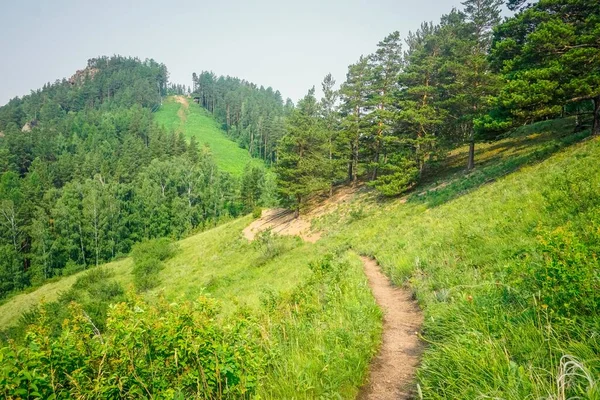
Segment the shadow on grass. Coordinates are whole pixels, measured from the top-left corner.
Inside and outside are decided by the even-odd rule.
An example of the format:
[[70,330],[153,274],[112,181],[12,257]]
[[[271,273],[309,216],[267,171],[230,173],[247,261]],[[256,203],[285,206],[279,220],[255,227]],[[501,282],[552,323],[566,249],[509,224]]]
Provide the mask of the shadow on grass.
[[476,149],[476,169],[466,174],[465,166],[467,162],[467,152],[464,148],[448,156],[443,166],[431,171],[421,184],[407,196],[407,202],[426,205],[431,208],[438,206],[472,191],[482,185],[492,182],[525,166],[532,165],[540,162],[562,149],[580,141],[590,136],[590,130],[573,133],[574,121],[571,117],[558,120],[546,121],[522,127],[513,131],[502,140],[489,144],[480,144]]

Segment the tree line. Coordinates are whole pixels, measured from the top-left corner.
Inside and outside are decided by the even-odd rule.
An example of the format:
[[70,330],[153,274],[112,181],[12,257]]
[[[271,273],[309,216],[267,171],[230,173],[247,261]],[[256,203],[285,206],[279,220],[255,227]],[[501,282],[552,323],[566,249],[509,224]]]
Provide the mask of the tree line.
[[286,117],[284,134],[276,146],[279,187],[283,200],[297,210],[311,194],[330,190],[336,183],[365,181],[384,195],[399,195],[414,186],[454,148],[467,145],[469,149],[466,171],[476,167],[475,150],[476,142],[494,140],[518,125],[574,114],[586,130],[585,122],[592,119],[592,133],[600,134],[600,49],[599,34],[600,8],[595,0],[542,0],[534,4],[511,0],[508,5],[516,14],[501,22],[502,0],[466,0],[461,10],[455,9],[443,16],[437,24],[423,23],[417,31],[409,33],[404,46],[398,32],[390,34],[377,44],[376,51],[349,66],[346,79],[336,91],[333,76],[327,75],[322,83],[323,98],[317,101],[313,87]]

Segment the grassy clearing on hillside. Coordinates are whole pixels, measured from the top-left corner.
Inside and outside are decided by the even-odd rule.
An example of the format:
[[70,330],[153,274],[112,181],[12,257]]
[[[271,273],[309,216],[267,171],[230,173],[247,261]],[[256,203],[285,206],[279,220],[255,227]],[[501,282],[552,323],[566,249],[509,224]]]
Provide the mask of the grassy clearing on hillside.
[[237,176],[241,176],[246,165],[251,162],[260,163],[249,155],[247,151],[241,148],[234,142],[227,138],[214,119],[203,109],[198,105],[192,102],[186,107],[179,102],[175,101],[173,97],[169,97],[164,100],[163,104],[160,108],[154,115],[155,120],[161,125],[168,129],[183,133],[188,138],[195,137],[199,145],[208,145],[213,155],[217,166],[224,171],[228,172]]
[[[407,202],[364,203],[359,219],[350,213],[328,217],[330,227],[337,219],[339,225],[331,230],[328,241],[349,244],[364,254],[374,256],[395,283],[411,285],[425,311],[424,340],[429,344],[419,371],[419,383],[425,399],[445,399],[449,398],[548,399],[559,398],[559,382],[567,382],[566,395],[597,399],[600,376],[600,271],[597,256],[600,251],[600,141],[595,139],[574,146],[542,162],[536,162],[572,140],[554,132],[536,133],[547,128],[561,128],[561,123],[543,123],[527,129],[535,136],[522,136],[480,149],[485,157],[496,158],[481,167],[482,182],[497,181],[474,190],[473,185],[461,181],[441,186],[427,194],[410,196]],[[581,362],[582,368],[567,373],[562,357],[568,355]],[[526,164],[533,164],[512,175],[501,176]]]
[[[83,271],[78,273],[68,276],[54,282],[48,283],[36,289],[23,293],[18,294],[7,299],[0,305],[0,330],[13,326],[16,324],[23,313],[43,302],[52,302],[57,300],[61,294],[69,290],[78,279],[88,273],[88,271]],[[113,274],[113,279],[124,287],[128,287],[132,282],[131,270],[132,265],[130,257],[122,260],[109,263],[101,266]]]

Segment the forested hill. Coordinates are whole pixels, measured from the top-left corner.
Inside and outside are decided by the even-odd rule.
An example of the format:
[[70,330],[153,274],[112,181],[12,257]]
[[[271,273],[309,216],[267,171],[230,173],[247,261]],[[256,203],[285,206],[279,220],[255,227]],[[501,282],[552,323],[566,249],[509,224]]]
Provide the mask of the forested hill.
[[42,89],[32,91],[29,95],[13,99],[6,105],[0,108],[0,130],[6,133],[22,128],[25,124],[36,125],[42,123],[47,124],[60,119],[70,112],[77,112],[87,109],[102,109],[130,107],[134,105],[151,108],[159,104],[162,95],[166,94],[168,74],[166,66],[150,59],[144,61],[134,58],[116,57],[101,57],[89,60],[85,69],[76,72],[72,77],[46,84]]
[[63,79],[21,98],[14,99],[0,109],[0,266],[0,299],[9,293],[54,277],[96,265],[128,253],[134,243],[143,239],[169,236],[178,237],[253,208],[261,202],[263,171],[260,166],[250,167],[240,181],[217,169],[209,149],[199,147],[195,141],[188,143],[181,134],[164,129],[155,122],[152,110],[157,108],[166,90],[167,68],[154,61],[120,57],[90,59],[86,68],[69,79]]

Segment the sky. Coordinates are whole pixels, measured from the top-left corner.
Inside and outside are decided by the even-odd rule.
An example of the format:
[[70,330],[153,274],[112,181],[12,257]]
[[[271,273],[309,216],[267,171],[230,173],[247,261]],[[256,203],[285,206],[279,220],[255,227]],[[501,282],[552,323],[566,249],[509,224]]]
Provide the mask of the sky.
[[231,0],[158,1],[154,0],[22,0],[18,1],[0,0],[0,48],[4,59],[0,63],[0,106],[15,96],[23,96],[49,82],[71,76],[76,70],[85,68],[88,59],[103,55],[120,55],[154,59],[168,66],[171,82],[191,85],[191,73],[209,69],[219,75],[235,76],[279,91],[296,102],[313,86],[319,87],[324,76],[331,72],[339,85],[344,81],[348,65],[357,61],[360,56],[374,52],[378,42],[395,30],[404,36],[417,29],[423,21],[436,21],[454,7],[461,8],[460,0],[257,0],[253,1]]

